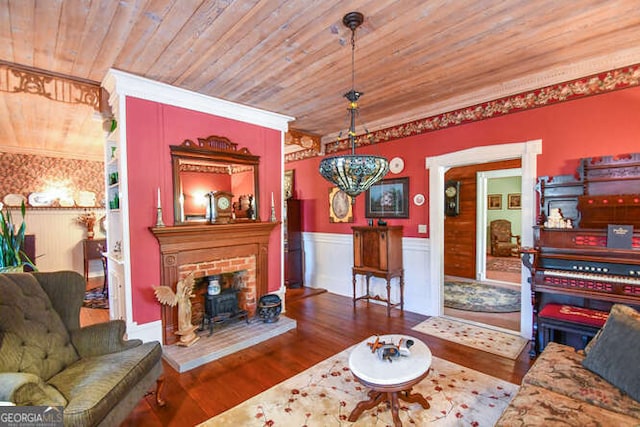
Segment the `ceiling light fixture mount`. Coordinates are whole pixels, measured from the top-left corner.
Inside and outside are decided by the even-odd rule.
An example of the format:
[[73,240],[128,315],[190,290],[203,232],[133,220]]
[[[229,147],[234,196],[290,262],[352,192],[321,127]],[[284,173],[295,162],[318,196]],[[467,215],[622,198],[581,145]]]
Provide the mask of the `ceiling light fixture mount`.
[[358,113],[357,101],[363,93],[355,90],[355,30],[364,22],[364,15],[359,12],[350,12],[343,17],[343,24],[351,30],[352,64],[352,89],[343,96],[349,100],[349,108],[350,124],[348,136],[351,147],[351,155],[327,157],[320,162],[319,173],[326,179],[349,195],[354,197],[367,190],[376,182],[383,178],[389,170],[388,160],[380,156],[355,154],[356,139],[355,120]]

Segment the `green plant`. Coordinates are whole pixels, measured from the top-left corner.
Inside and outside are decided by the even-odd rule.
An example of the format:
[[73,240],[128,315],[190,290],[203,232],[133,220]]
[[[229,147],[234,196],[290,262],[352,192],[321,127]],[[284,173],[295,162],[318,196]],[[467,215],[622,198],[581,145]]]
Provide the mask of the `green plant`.
[[27,265],[35,269],[34,265],[25,252],[21,249],[23,244],[26,230],[26,224],[24,220],[26,211],[25,205],[23,200],[21,207],[22,224],[17,228],[13,221],[11,213],[8,209],[6,213],[0,210],[0,270]]

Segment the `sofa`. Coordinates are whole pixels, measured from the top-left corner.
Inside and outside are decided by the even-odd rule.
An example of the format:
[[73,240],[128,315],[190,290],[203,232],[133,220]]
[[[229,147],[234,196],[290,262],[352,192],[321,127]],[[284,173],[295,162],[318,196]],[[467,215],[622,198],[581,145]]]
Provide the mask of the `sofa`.
[[531,426],[546,425],[585,426],[640,426],[640,368],[638,362],[640,343],[640,317],[633,309],[615,304],[605,325],[584,350],[577,351],[572,347],[552,342],[548,344],[523,379],[522,386],[498,420],[496,426]]
[[80,310],[84,298],[86,283],[80,274],[70,271],[0,274],[0,400],[23,406],[50,406],[63,408],[63,421],[65,426],[113,426],[121,423],[150,389],[156,388],[156,401],[161,407],[164,403],[160,395],[162,380],[161,345],[157,342],[143,343],[139,340],[124,340],[125,324],[121,319],[80,328],[79,322]]

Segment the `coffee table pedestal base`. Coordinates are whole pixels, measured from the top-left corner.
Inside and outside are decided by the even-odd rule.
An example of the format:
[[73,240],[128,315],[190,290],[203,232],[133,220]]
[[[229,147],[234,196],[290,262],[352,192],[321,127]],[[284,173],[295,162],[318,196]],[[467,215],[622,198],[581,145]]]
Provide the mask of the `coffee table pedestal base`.
[[399,416],[399,399],[409,403],[418,403],[425,409],[429,409],[430,406],[426,399],[419,393],[411,393],[412,387],[426,377],[429,371],[414,380],[402,384],[394,385],[379,385],[366,382],[356,376],[359,382],[371,389],[368,393],[369,399],[358,403],[351,413],[348,418],[348,422],[355,422],[364,411],[374,408],[383,402],[387,401],[391,408],[394,427],[398,427],[402,426]]

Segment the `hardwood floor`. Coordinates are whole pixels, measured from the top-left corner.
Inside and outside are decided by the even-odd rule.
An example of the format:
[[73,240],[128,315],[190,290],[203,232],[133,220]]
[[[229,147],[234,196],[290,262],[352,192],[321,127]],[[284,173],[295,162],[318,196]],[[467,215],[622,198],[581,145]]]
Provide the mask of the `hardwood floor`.
[[328,293],[322,293],[304,298],[294,298],[287,302],[287,315],[298,322],[297,329],[247,349],[182,374],[177,373],[165,363],[165,397],[168,404],[163,408],[157,407],[151,395],[142,400],[122,425],[127,426],[189,426],[197,424],[230,408],[374,334],[400,333],[413,335],[423,340],[436,356],[514,383],[519,383],[531,364],[526,350],[514,361],[413,331],[411,327],[424,320],[427,316],[393,310],[390,318],[386,316],[386,307],[377,304],[360,301],[354,311],[351,298]]

